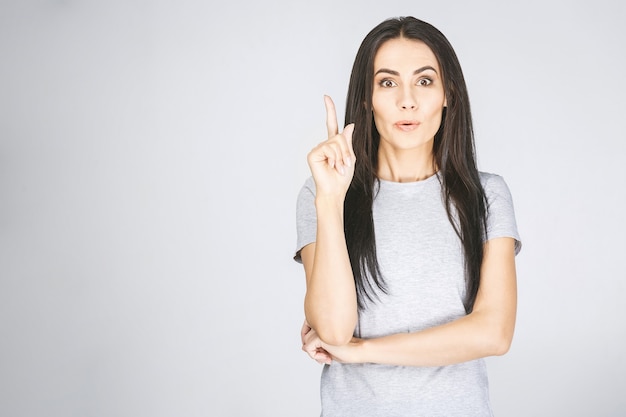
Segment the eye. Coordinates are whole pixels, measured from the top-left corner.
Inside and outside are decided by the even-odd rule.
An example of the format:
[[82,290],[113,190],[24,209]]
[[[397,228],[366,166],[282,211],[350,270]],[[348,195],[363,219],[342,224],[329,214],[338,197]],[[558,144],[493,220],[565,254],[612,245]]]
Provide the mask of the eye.
[[432,80],[428,78],[422,78],[417,81],[417,85],[422,86],[427,86],[432,84]]
[[393,80],[389,79],[384,79],[379,82],[379,85],[384,88],[389,88],[397,86],[397,85]]

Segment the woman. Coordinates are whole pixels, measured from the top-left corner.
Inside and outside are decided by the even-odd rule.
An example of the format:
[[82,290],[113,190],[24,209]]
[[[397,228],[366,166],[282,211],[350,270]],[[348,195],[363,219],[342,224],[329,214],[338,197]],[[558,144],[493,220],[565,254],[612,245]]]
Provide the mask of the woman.
[[516,286],[515,257],[521,246],[516,226],[510,193],[501,176],[477,172],[469,101],[460,65],[450,43],[436,28],[418,19],[407,17],[384,21],[366,36],[356,56],[349,85],[346,109],[346,126],[340,134],[333,102],[326,96],[328,139],[309,152],[308,161],[312,173],[299,194],[297,207],[298,247],[295,259],[303,263],[306,277],[305,322],[302,331],[303,350],[324,366],[321,388],[322,416],[491,416],[484,357],[507,353],[513,336],[516,310]]

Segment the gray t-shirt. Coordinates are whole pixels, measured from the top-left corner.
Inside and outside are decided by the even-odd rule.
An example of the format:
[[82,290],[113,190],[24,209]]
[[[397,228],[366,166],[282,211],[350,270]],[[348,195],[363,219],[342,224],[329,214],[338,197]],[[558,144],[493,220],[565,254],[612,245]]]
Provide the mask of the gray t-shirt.
[[[379,301],[367,303],[365,309],[359,313],[355,337],[372,338],[403,332],[414,332],[452,321],[465,315],[464,302],[466,293],[462,246],[448,218],[441,196],[441,186],[437,174],[420,182],[398,183],[380,180],[380,188],[373,204],[373,213],[378,260],[389,293],[378,292]],[[409,416],[448,417],[492,416],[489,400],[487,372],[484,361],[480,359],[449,366],[435,367],[394,366],[375,364],[343,364],[335,362],[324,366],[321,383],[322,417]],[[502,177],[493,174],[481,173],[481,179],[488,201],[487,238],[510,237],[516,239],[516,254],[520,250],[521,244],[516,225],[511,195]],[[297,247],[295,260],[299,260],[299,250],[316,239],[315,183],[310,176],[301,190],[297,202]]]

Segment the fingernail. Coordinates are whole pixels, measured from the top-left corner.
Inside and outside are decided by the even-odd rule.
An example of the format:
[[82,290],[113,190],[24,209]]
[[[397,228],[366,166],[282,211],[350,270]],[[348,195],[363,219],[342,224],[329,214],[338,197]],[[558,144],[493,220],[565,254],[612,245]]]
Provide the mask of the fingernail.
[[351,157],[347,157],[345,161],[347,166],[350,167],[351,167],[352,163]]

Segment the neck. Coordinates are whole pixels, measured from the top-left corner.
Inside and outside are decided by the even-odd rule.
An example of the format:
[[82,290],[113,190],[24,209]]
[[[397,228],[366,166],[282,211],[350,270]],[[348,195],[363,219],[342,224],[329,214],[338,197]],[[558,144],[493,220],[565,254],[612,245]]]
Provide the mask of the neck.
[[381,179],[394,182],[414,182],[423,180],[430,177],[436,173],[437,169],[433,156],[432,149],[432,141],[416,149],[405,150],[391,149],[381,146],[378,152],[378,177]]

